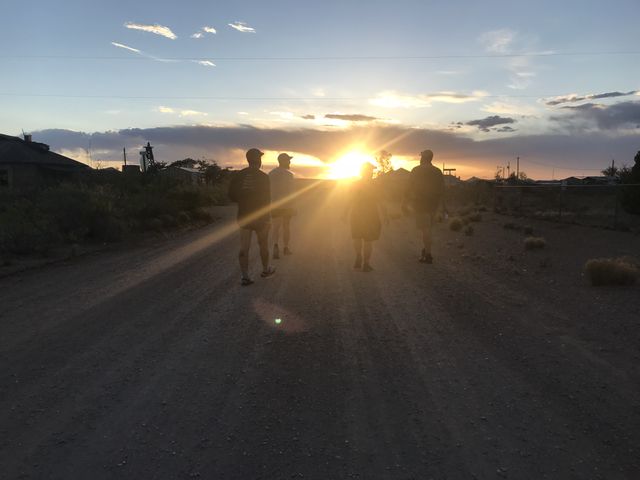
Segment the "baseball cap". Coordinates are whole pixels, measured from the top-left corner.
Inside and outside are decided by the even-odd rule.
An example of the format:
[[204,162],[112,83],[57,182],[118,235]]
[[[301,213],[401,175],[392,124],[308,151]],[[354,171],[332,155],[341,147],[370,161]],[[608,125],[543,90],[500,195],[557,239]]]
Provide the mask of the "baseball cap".
[[256,159],[258,159],[264,155],[264,153],[258,149],[256,148],[251,148],[246,152],[246,156],[247,160]]
[[424,150],[420,153],[421,157],[426,156],[434,157],[433,156],[433,151],[429,149],[425,150]]
[[290,161],[293,157],[289,155],[286,153],[282,153],[278,155],[277,160],[280,162],[286,161]]

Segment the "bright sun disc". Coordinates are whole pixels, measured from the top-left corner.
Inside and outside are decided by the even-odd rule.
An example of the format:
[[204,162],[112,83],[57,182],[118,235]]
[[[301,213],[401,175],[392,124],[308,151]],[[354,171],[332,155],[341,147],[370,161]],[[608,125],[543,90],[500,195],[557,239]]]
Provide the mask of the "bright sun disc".
[[358,177],[360,174],[361,165],[367,162],[375,164],[375,159],[370,155],[363,152],[354,150],[343,155],[333,162],[328,165],[328,170],[327,177],[331,179],[348,179]]

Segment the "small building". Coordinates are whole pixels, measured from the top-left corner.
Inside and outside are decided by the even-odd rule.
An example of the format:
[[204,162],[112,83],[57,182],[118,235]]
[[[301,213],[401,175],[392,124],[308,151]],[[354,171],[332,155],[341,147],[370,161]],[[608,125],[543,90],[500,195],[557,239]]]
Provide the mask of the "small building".
[[25,135],[24,139],[17,137],[0,134],[0,188],[29,189],[36,188],[75,178],[92,170],[90,166],[51,151],[46,144],[32,141],[30,135]]
[[169,177],[182,182],[191,184],[196,185],[204,183],[205,177],[203,172],[199,170],[193,168],[178,166],[170,166],[160,172],[164,175]]

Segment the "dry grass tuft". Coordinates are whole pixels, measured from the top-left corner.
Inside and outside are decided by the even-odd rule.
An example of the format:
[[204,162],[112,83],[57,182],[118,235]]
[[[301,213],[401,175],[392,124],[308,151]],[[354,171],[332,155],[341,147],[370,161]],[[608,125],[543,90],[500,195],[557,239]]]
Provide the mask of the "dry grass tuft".
[[482,220],[482,216],[479,212],[475,212],[469,216],[470,221],[473,222],[481,222]]
[[467,225],[465,229],[464,230],[464,234],[467,236],[472,236],[474,233],[474,229],[472,225]]
[[523,233],[526,235],[533,235],[534,232],[533,227],[529,226],[525,226],[524,228],[523,226]]
[[635,283],[640,272],[636,266],[627,259],[623,258],[599,258],[588,260],[585,265],[585,272],[592,286],[617,285],[631,285]]
[[530,236],[532,237],[527,237],[524,241],[525,249],[528,250],[542,249],[546,247],[546,241],[544,238],[540,237],[534,237]]

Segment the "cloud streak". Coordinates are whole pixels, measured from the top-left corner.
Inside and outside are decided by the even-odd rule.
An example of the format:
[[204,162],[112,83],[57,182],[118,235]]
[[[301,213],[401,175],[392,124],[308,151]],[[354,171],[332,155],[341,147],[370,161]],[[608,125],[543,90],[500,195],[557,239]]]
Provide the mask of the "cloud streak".
[[129,29],[138,30],[151,33],[162,36],[169,39],[174,40],[178,38],[172,31],[169,27],[157,24],[152,25],[133,23],[135,22],[127,22],[123,25]]
[[248,26],[245,22],[238,22],[240,21],[233,23],[229,23],[228,26],[240,32],[245,33],[256,33],[256,30],[252,27]]
[[132,52],[136,53],[141,54],[141,52],[140,50],[123,44],[116,42],[111,42],[112,45],[119,48],[125,49]]
[[370,122],[380,120],[376,117],[360,114],[327,114],[323,117],[327,119],[340,120],[354,122]]
[[399,93],[391,90],[382,92],[368,101],[372,105],[387,108],[421,108],[430,107],[433,102],[460,104],[464,103],[477,101],[486,96],[488,93],[481,91],[476,91],[469,94],[447,91],[415,95]]
[[555,97],[546,101],[545,104],[549,106],[555,106],[570,103],[577,103],[582,101],[589,100],[612,98],[635,95],[640,94],[640,90],[634,90],[627,92],[621,92],[617,91],[594,94],[583,95],[571,94],[563,96]]
[[[516,120],[510,117],[502,117],[498,115],[494,115],[481,119],[473,120],[466,122],[466,125],[471,126],[476,126],[480,131],[487,132],[491,131],[491,127],[494,127],[498,125],[512,124],[516,122]],[[511,129],[502,129],[495,130],[503,132],[514,131]]]

